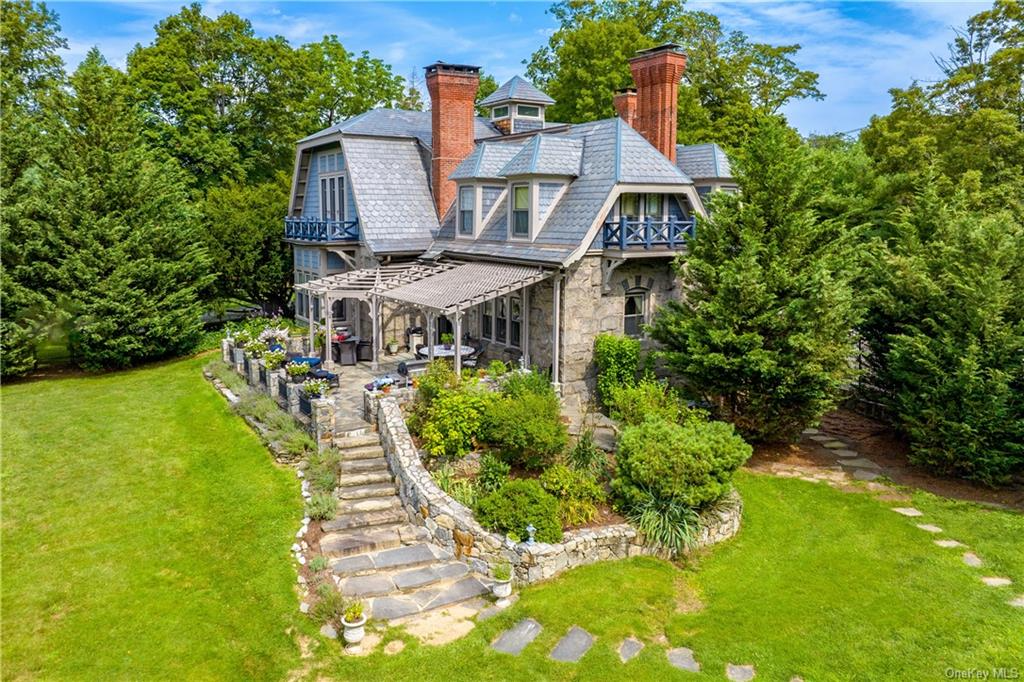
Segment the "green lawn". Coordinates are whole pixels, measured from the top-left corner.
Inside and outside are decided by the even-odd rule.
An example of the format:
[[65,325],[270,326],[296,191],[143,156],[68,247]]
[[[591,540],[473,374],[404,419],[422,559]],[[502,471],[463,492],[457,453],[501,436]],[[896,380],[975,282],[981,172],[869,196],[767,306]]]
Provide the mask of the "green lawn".
[[[5,678],[147,679],[152,678],[279,679],[302,667],[309,677],[370,680],[699,679],[666,665],[665,646],[692,647],[708,679],[722,679],[725,662],[756,664],[759,680],[787,680],[798,673],[808,680],[944,680],[946,668],[1016,668],[1024,672],[1024,612],[1004,603],[1024,588],[1024,517],[916,493],[913,503],[950,536],[970,545],[988,564],[980,570],[962,564],[959,551],[934,546],[934,537],[868,494],[846,493],[803,481],[742,474],[737,481],[746,504],[741,535],[683,568],[649,558],[594,565],[526,590],[513,608],[445,648],[422,646],[398,630],[386,634],[408,642],[402,654],[341,657],[335,643],[314,639],[312,658],[303,661],[289,629],[309,635],[317,630],[297,612],[288,550],[301,512],[297,481],[288,470],[278,469],[256,439],[200,376],[201,360],[186,360],[133,372],[11,386],[3,389],[3,674]],[[526,615],[539,619],[545,630],[518,658],[495,653],[486,646],[499,632]],[[572,623],[598,636],[593,650],[577,665],[554,663],[546,655]],[[639,657],[623,667],[613,649],[630,633],[649,643]],[[986,588],[978,577],[999,574],[1014,579],[1014,588]]]

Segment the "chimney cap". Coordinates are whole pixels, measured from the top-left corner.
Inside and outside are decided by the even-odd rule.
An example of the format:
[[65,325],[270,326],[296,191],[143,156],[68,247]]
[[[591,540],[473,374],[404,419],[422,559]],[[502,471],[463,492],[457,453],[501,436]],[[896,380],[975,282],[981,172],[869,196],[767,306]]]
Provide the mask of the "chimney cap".
[[450,64],[440,60],[423,68],[428,76],[433,73],[450,73],[472,75],[478,75],[481,69],[479,66],[463,64]]
[[666,43],[653,47],[636,51],[636,56],[648,56],[662,52],[674,52],[683,54],[683,51],[680,45],[673,43]]

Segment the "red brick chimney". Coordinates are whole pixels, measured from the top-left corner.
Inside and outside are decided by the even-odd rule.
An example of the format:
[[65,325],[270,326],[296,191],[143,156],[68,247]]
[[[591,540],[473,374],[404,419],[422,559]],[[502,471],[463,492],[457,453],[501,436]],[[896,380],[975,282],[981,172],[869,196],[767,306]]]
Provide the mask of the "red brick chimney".
[[624,120],[628,125],[633,126],[635,122],[637,107],[637,92],[635,88],[624,88],[616,91],[613,100],[613,105],[618,116]]
[[670,160],[674,162],[676,158],[676,138],[679,83],[685,70],[686,56],[676,44],[667,44],[641,51],[628,62],[637,88],[637,105],[635,121],[633,127]]
[[474,148],[475,97],[478,89],[480,68],[475,66],[447,64],[441,61],[426,67],[426,84],[431,101],[432,135],[432,163],[431,172],[432,192],[439,218],[443,216],[456,197],[456,184],[447,178]]

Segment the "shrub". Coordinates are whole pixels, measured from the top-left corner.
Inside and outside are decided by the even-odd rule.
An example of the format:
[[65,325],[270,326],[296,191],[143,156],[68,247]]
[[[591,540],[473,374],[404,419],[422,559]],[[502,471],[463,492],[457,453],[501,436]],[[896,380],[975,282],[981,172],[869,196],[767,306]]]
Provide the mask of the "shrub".
[[507,373],[508,367],[505,362],[498,360],[492,360],[487,367],[487,373],[490,377],[495,378],[501,377]]
[[480,393],[463,391],[445,391],[432,400],[420,432],[424,448],[433,456],[451,458],[461,457],[472,450],[474,437],[478,434],[482,421],[482,417],[487,401]]
[[322,555],[318,555],[309,560],[309,569],[315,573],[325,570],[329,567],[330,563],[328,558]]
[[693,423],[681,425],[655,420],[648,420],[639,425],[626,427],[621,436],[616,457],[617,474],[611,485],[627,510],[633,508],[651,495],[662,501],[673,500],[693,509],[700,509],[720,498],[730,489],[733,473],[751,456],[752,448],[737,435],[731,425],[721,422]]
[[510,472],[510,465],[503,461],[492,453],[485,453],[480,460],[480,468],[477,477],[478,486],[485,492],[492,492],[498,489],[508,481]]
[[525,392],[517,397],[506,397],[494,400],[490,403],[485,417],[481,437],[494,445],[506,461],[530,469],[541,468],[564,450],[568,440],[567,429],[560,419],[560,403],[553,393],[541,394]]
[[638,499],[627,512],[628,521],[645,537],[646,542],[669,550],[673,555],[677,555],[693,544],[699,525],[699,517],[693,509],[674,499],[659,499],[647,491],[643,491]]
[[473,482],[466,479],[456,477],[453,468],[448,464],[444,464],[433,472],[433,478],[440,488],[447,494],[471,510],[475,507],[478,497],[478,488]]
[[526,479],[511,480],[499,489],[481,498],[476,506],[477,518],[484,527],[497,532],[512,533],[521,538],[528,538],[527,527],[532,524],[536,530],[534,536],[537,541],[549,543],[560,542],[562,535],[557,499],[543,490],[538,481]]
[[423,374],[415,380],[417,388],[416,398],[407,421],[410,432],[420,436],[434,401],[443,393],[455,390],[458,386],[459,382],[452,365],[443,359],[438,359],[431,363]]
[[654,418],[669,422],[678,422],[683,408],[676,392],[664,382],[660,382],[650,377],[646,377],[634,384],[625,384],[609,387],[605,401],[611,417],[629,425],[637,425],[649,418]]
[[615,387],[631,385],[635,382],[639,368],[640,346],[639,340],[624,336],[611,334],[600,334],[595,338],[594,359],[597,370],[597,383],[598,397],[606,407]]
[[596,503],[604,501],[605,497],[604,491],[592,476],[560,464],[547,469],[541,476],[539,481],[543,489],[556,497],[559,501],[559,511],[562,524],[576,526],[587,523],[595,518],[597,514]]
[[548,374],[534,369],[528,372],[517,371],[508,373],[503,379],[501,386],[501,391],[504,396],[515,398],[527,395],[556,396]]
[[312,495],[306,503],[306,514],[309,518],[319,520],[328,520],[334,518],[338,504],[332,494],[326,493],[318,493]]
[[594,431],[586,428],[580,435],[577,441],[569,451],[567,459],[571,467],[579,471],[595,476],[599,475],[604,471],[607,461],[607,454],[594,443]]
[[333,584],[325,581],[316,586],[315,592],[317,600],[311,611],[313,619],[320,623],[331,623],[338,624],[345,611],[345,602],[343,597]]

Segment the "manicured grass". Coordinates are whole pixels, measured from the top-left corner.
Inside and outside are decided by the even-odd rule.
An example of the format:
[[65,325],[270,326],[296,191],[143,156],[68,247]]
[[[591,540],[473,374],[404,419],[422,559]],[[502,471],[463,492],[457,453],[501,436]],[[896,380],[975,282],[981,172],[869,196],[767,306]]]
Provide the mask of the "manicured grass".
[[[670,646],[692,647],[708,679],[722,679],[726,662],[756,664],[758,679],[785,680],[798,673],[808,680],[944,680],[946,669],[1024,668],[1024,611],[1005,604],[1012,595],[1024,592],[1024,516],[916,493],[913,502],[926,516],[909,520],[868,494],[846,493],[818,484],[742,473],[737,481],[745,502],[744,526],[739,536],[681,567],[650,558],[595,564],[525,590],[518,604],[447,647],[423,646],[398,629],[385,634],[408,643],[399,655],[340,656],[337,643],[313,637],[310,657],[302,661],[289,628],[308,636],[317,629],[297,612],[288,551],[301,510],[296,479],[274,465],[258,441],[200,376],[201,360],[188,360],[128,373],[18,385],[3,389],[3,677],[280,679],[301,668],[307,678],[378,680],[595,680],[698,679],[668,666],[663,650]],[[545,626],[539,638],[516,658],[493,652],[488,645],[498,633],[528,615]],[[547,657],[555,643],[575,623],[598,637],[595,646],[578,665],[556,663]],[[965,542],[987,562],[983,569],[967,568],[956,551],[933,545],[940,536]],[[648,643],[642,654],[625,666],[614,649],[630,633]],[[1012,588],[989,588],[979,581],[981,575],[1003,575],[1016,581]],[[937,537],[916,527],[917,522],[935,523],[947,532]]]
[[42,381],[5,387],[0,395],[3,413],[3,669],[5,678],[147,679],[160,678],[280,678],[298,661],[297,647],[285,631],[299,620],[288,553],[302,511],[297,480],[290,470],[276,468],[260,442],[201,377],[202,360],[194,358],[136,371],[94,377]]

